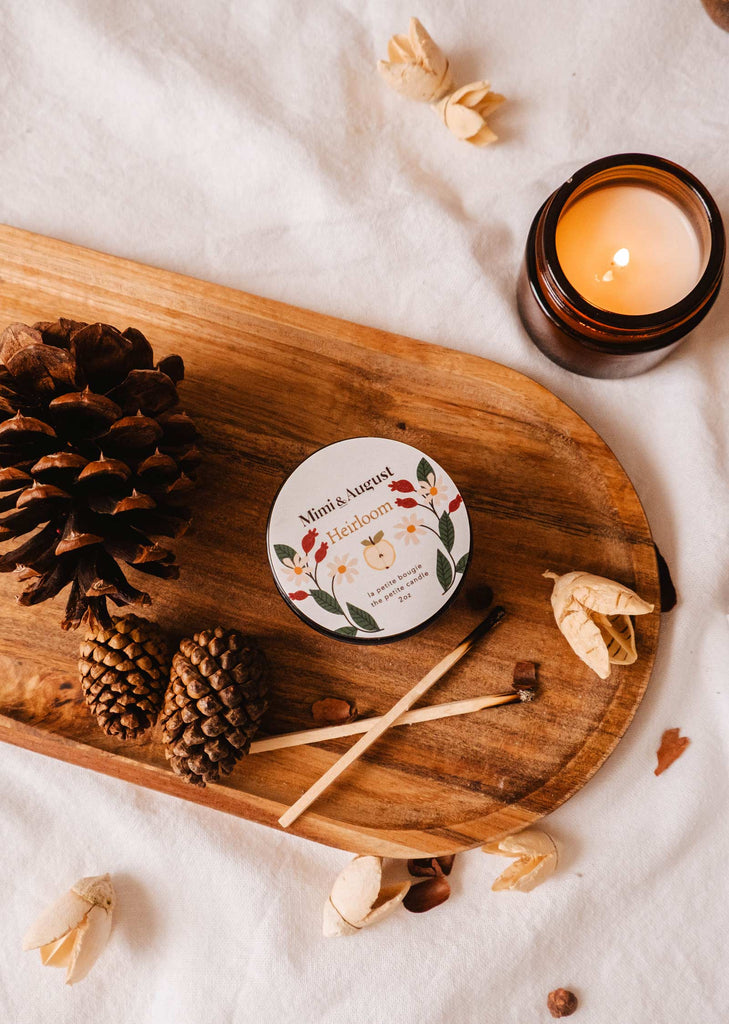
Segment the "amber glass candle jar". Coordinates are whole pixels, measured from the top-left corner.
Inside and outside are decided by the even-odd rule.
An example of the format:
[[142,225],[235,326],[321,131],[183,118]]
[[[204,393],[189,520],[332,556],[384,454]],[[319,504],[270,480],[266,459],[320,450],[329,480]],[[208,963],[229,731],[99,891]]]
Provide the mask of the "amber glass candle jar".
[[607,378],[625,377],[644,372],[665,358],[704,317],[715,300],[721,284],[725,254],[725,234],[719,210],[706,188],[690,172],[662,158],[641,154],[621,154],[600,159],[582,168],[546,200],[531,224],[517,290],[519,314],[532,340],[545,355],[566,369],[587,376]]

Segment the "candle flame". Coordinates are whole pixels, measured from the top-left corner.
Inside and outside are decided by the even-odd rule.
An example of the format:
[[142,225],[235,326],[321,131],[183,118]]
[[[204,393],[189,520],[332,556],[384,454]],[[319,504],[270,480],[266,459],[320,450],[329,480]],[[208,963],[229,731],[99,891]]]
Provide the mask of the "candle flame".
[[628,248],[620,248],[615,254],[612,261],[614,264],[620,267],[624,267],[628,265],[630,258],[630,254]]

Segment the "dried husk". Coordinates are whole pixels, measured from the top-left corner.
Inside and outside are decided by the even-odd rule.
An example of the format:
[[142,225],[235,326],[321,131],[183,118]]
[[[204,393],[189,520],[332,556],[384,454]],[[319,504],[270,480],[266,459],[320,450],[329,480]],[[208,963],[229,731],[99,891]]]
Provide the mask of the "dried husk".
[[482,847],[482,852],[515,858],[513,863],[493,882],[492,891],[510,891],[529,892],[550,877],[556,869],[558,858],[556,845],[547,833],[533,828],[528,828],[518,833],[487,844]]
[[393,35],[388,44],[388,61],[378,61],[378,70],[389,86],[406,97],[418,101],[433,103],[450,90],[453,86],[447,59],[416,17],[410,19],[408,35]]
[[382,859],[374,856],[357,856],[349,863],[336,879],[323,911],[323,933],[325,937],[338,937],[352,934],[387,917],[401,904],[410,888],[410,882],[382,886]]
[[543,576],[555,580],[551,601],[557,625],[578,657],[603,679],[609,678],[611,664],[629,665],[637,660],[634,629],[630,616],[651,613],[655,606],[647,603],[626,586],[606,578],[579,571],[560,576],[549,570]]
[[66,984],[72,985],[86,977],[104,948],[110,934],[115,895],[109,874],[81,878],[70,890],[44,911],[30,928],[23,939],[23,950],[39,949],[42,963],[47,966],[66,967]]

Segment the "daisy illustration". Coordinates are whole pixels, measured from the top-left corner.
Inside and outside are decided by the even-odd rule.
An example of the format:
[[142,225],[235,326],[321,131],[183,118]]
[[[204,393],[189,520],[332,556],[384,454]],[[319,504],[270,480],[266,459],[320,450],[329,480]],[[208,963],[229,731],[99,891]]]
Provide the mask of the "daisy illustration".
[[346,556],[340,557],[335,556],[332,561],[327,563],[327,569],[331,578],[343,579],[346,583],[352,583],[354,579],[359,573],[356,567],[358,559],[354,557],[350,557]]
[[287,557],[282,560],[285,570],[288,583],[298,587],[303,584],[309,568],[308,557],[296,554],[292,557]]
[[422,497],[427,501],[432,502],[434,506],[442,503],[448,501],[448,494],[447,487],[442,477],[437,478],[433,472],[429,472],[427,476],[426,480],[419,483],[419,490]]
[[423,520],[414,513],[412,515],[403,517],[401,521],[395,525],[395,537],[398,541],[403,540],[407,546],[412,543],[416,545],[420,543],[420,538],[419,533],[422,533],[424,526]]

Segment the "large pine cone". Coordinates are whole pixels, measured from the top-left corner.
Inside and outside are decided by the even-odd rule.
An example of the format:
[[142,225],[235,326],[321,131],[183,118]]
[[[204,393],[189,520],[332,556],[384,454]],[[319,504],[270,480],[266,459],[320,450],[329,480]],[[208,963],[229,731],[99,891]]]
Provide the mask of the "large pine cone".
[[251,741],[268,706],[267,661],[252,639],[219,627],[212,631],[205,631],[182,641],[173,661],[170,686],[166,694],[162,717],[165,753],[174,771],[191,784],[203,786],[230,772],[241,757],[247,753]]
[[189,511],[177,502],[192,486],[193,469],[199,461],[194,423],[180,408],[177,387],[185,372],[179,356],[169,356],[154,366],[152,346],[140,332],[130,327],[122,333],[105,323],[88,324],[62,319],[54,323],[13,324],[0,335],[0,505],[0,541],[34,532],[28,539],[0,557],[0,572],[19,570],[21,580],[29,581],[19,603],[31,606],[52,597],[71,584],[63,628],[76,627],[85,616],[110,629],[107,598],[118,606],[150,603],[149,595],[129,584],[119,563],[123,562],[142,573],[167,579],[180,575],[171,550],[151,538],[179,536],[190,523]]
[[125,740],[136,738],[155,723],[162,707],[170,671],[171,652],[162,632],[155,623],[131,614],[115,620],[111,629],[89,626],[86,638],[81,644],[79,666],[85,700],[103,730],[108,734]]

